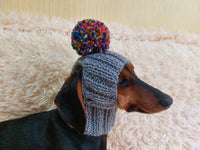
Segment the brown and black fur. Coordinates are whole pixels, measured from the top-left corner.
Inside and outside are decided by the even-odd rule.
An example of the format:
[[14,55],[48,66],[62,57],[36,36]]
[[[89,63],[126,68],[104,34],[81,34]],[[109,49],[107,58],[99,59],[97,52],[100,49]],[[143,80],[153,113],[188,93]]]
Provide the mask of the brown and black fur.
[[[45,112],[34,114],[23,118],[6,121],[0,123],[0,150],[70,150],[106,150],[106,141],[107,135],[97,136],[99,137],[88,136],[83,134],[85,129],[87,117],[86,114],[82,96],[82,89],[81,85],[82,69],[78,68],[72,72],[55,98],[55,102],[57,109]],[[119,108],[126,110],[127,112],[131,112],[135,111],[145,113],[156,113],[169,108],[172,103],[172,100],[169,96],[141,81],[135,74],[133,66],[130,64],[126,64],[121,72],[119,77],[118,88],[118,104]]]

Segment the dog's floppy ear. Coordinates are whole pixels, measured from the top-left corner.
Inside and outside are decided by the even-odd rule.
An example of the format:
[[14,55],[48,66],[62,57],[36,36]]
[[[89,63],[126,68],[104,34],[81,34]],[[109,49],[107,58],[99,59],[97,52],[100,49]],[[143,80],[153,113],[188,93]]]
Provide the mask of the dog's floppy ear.
[[[82,99],[79,99],[80,97],[82,98],[82,93],[80,89],[81,87],[81,72],[79,71],[73,71],[70,76],[69,76],[61,89],[57,95],[55,101],[58,111],[64,121],[71,126],[80,133],[84,133],[86,124],[86,118],[84,105]],[[78,94],[79,92],[79,96]]]

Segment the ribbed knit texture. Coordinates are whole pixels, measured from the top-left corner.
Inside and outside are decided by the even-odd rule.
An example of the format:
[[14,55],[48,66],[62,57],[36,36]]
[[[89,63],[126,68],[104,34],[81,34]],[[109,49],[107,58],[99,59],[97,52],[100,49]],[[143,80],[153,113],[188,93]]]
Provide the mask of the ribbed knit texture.
[[98,53],[82,57],[78,59],[73,68],[75,68],[80,65],[83,68],[82,73],[82,90],[83,98],[86,110],[87,118],[86,129],[84,134],[95,136],[103,135],[108,133],[114,124],[117,108],[117,101],[118,97],[117,86],[119,76],[122,69],[126,63],[131,62],[121,55],[110,51],[108,51],[102,54]]

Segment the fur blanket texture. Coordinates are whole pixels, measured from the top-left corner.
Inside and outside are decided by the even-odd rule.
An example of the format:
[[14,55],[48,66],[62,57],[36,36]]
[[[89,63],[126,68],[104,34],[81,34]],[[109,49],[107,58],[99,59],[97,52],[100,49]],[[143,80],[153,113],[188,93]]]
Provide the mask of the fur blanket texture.
[[[152,114],[128,113],[122,110],[118,110],[116,122],[108,137],[108,150],[196,150],[200,149],[200,36],[196,34],[192,34],[185,32],[168,32],[163,29],[145,28],[136,29],[133,31],[129,28],[116,23],[105,23],[111,31],[111,41],[110,50],[124,55],[132,61],[135,67],[136,74],[144,81],[170,95],[174,100],[172,107],[166,111],[156,114]],[[71,31],[78,20],[66,20],[58,18],[50,18],[43,16],[30,16],[27,14],[19,14],[11,13],[7,15],[0,13],[0,121],[17,118],[38,112],[49,110],[55,108],[54,99],[57,93],[70,73],[72,66],[79,56],[76,53],[71,46]]]

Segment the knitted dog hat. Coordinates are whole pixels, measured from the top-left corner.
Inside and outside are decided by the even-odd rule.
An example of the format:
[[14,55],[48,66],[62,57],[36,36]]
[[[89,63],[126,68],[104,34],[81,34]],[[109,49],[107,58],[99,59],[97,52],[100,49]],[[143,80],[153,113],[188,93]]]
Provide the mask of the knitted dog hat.
[[86,19],[77,23],[72,33],[72,47],[76,50],[78,54],[83,56],[78,59],[73,67],[73,70],[80,66],[82,67],[82,90],[83,98],[86,110],[87,119],[85,132],[84,134],[93,136],[97,136],[107,134],[110,130],[114,124],[117,108],[117,103],[118,97],[117,86],[119,75],[122,69],[126,63],[131,63],[128,59],[116,53],[107,50],[109,49],[110,37],[110,33],[107,27],[101,22],[96,20],[90,19]]

